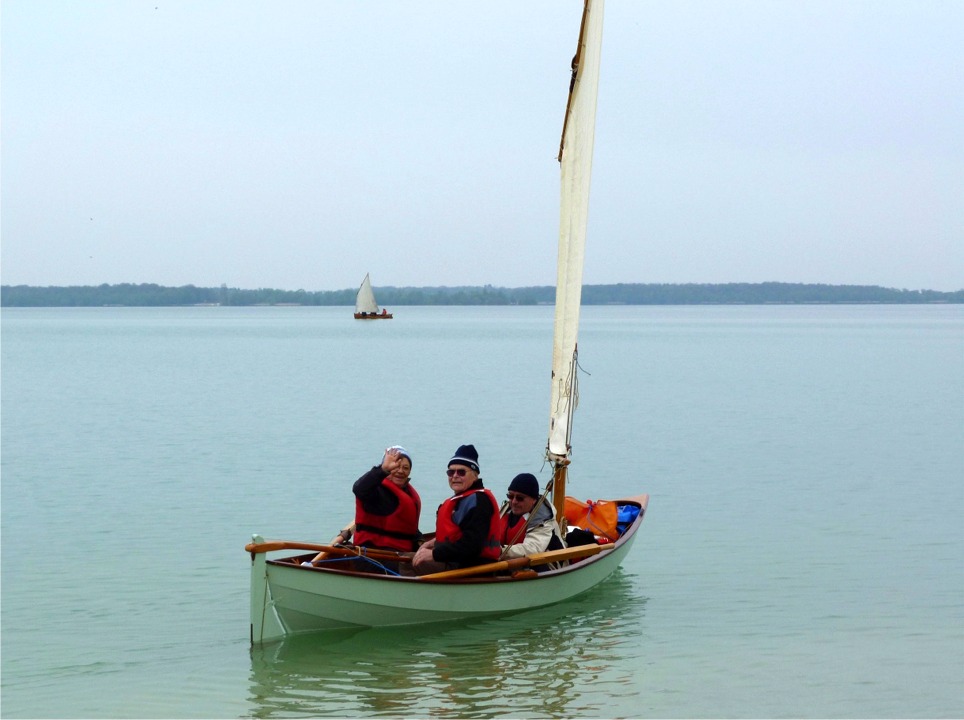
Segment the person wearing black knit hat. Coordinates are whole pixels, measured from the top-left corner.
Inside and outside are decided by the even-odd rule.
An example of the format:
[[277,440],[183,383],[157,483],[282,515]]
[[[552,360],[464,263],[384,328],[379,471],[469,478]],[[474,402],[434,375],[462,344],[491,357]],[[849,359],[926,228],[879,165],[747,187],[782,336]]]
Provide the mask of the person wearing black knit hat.
[[474,445],[461,445],[456,451],[454,455],[447,465],[451,468],[454,465],[463,465],[473,470],[477,475],[481,472],[478,463],[478,453]]
[[447,472],[449,486],[453,494],[439,506],[436,519],[436,537],[420,546],[412,561],[415,573],[420,575],[476,565],[497,560],[502,550],[498,538],[500,526],[499,505],[494,495],[485,487],[480,477],[479,455],[473,444],[459,446],[449,462]]
[[[503,559],[516,558],[543,552],[566,548],[559,526],[555,519],[555,510],[549,501],[540,495],[538,479],[530,473],[519,473],[510,483],[507,494],[508,503],[501,516],[500,541],[503,547],[501,555]],[[557,567],[553,564],[537,566],[532,568],[540,572]]]

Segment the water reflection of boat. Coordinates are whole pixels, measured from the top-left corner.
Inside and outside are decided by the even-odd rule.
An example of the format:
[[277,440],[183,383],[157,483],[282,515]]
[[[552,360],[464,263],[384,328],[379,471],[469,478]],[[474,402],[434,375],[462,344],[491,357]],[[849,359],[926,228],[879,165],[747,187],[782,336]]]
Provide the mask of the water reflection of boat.
[[363,716],[476,717],[483,716],[540,717],[606,716],[605,686],[619,685],[621,695],[632,694],[634,683],[630,675],[644,649],[639,641],[646,600],[639,596],[630,578],[618,572],[592,592],[566,603],[505,616],[483,618],[475,622],[404,628],[375,628],[295,635],[274,644],[252,646],[249,703],[251,717]]

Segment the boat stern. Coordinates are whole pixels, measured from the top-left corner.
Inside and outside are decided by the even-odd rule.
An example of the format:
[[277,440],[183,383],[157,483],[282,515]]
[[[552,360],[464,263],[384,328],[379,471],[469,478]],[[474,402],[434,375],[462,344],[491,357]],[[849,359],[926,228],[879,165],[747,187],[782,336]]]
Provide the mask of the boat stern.
[[[267,571],[267,553],[263,551],[259,552],[251,551],[250,609],[250,640],[252,644],[267,642],[283,638],[287,632],[274,606],[269,585]],[[251,545],[260,545],[266,542],[260,534],[253,534]]]

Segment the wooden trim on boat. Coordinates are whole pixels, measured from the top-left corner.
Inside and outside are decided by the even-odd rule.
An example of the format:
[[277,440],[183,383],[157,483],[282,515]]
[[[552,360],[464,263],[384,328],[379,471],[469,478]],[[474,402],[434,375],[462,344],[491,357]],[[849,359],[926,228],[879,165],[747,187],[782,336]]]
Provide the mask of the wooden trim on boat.
[[308,550],[327,553],[340,556],[349,556],[370,557],[374,559],[402,562],[410,562],[412,557],[387,550],[374,549],[354,546],[350,547],[335,546],[305,542],[278,540],[267,540],[262,543],[249,543],[245,546],[245,550],[253,555],[281,550]]
[[609,543],[604,545],[586,545],[534,554],[527,556],[469,567],[429,574],[420,577],[421,580],[445,580],[507,570],[515,570],[528,567],[533,564],[537,565],[587,557],[615,548],[615,544]]

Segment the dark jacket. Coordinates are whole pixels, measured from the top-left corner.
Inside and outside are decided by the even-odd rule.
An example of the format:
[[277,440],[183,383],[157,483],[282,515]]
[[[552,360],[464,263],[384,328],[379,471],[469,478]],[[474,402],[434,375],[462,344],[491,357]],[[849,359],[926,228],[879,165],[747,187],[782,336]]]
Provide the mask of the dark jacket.
[[497,532],[499,521],[499,508],[489,493],[474,492],[485,488],[480,478],[456,501],[452,511],[452,519],[461,531],[461,537],[453,542],[437,542],[433,550],[433,559],[439,562],[454,563],[461,567],[475,565],[486,560],[482,557],[484,548],[491,543],[498,547]]
[[[353,486],[353,493],[366,514],[373,516],[387,517],[399,510],[399,499],[397,495],[387,488],[383,484],[388,475],[379,465],[375,465],[358,479]],[[416,527],[413,532],[417,538],[420,534]],[[413,540],[412,548],[416,547],[415,541]],[[356,509],[356,525],[358,519]]]

